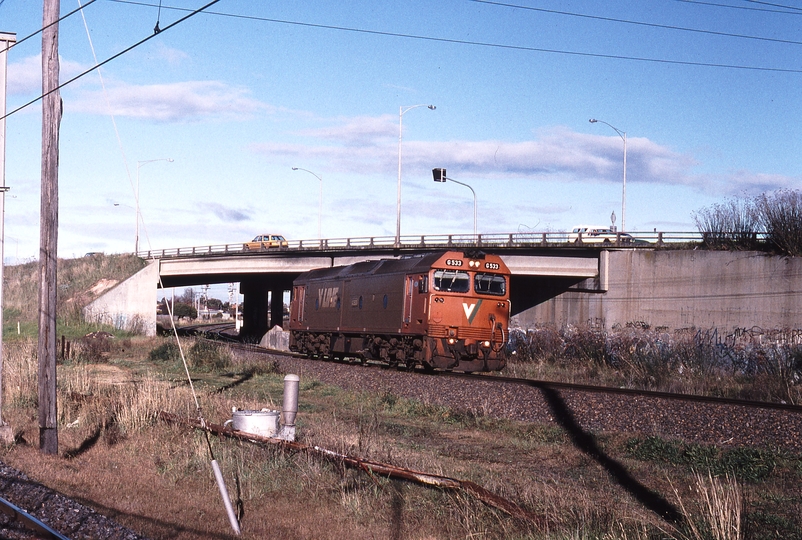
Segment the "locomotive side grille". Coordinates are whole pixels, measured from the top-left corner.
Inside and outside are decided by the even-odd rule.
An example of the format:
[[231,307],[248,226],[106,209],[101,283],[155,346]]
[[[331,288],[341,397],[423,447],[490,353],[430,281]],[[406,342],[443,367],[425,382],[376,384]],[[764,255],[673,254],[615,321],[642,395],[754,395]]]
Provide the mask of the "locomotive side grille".
[[[460,327],[457,328],[458,334],[458,338],[461,339],[485,340],[491,338],[491,330],[489,326],[486,328]],[[451,337],[448,332],[450,327],[442,325],[430,325],[429,330],[429,336],[437,338],[446,338]]]

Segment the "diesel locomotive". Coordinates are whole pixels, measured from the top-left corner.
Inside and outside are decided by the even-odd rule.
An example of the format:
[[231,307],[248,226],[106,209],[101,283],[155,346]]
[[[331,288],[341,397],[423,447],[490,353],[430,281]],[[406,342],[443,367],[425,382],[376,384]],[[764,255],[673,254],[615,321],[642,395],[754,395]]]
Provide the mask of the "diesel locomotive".
[[510,271],[499,256],[477,252],[448,251],[404,258],[367,261],[346,266],[317,269],[304,273],[293,282],[289,325],[291,350],[311,357],[328,358],[355,358],[364,362],[371,360],[398,367],[455,370],[468,372],[502,370],[506,364],[505,346],[507,341],[510,307],[508,286]]

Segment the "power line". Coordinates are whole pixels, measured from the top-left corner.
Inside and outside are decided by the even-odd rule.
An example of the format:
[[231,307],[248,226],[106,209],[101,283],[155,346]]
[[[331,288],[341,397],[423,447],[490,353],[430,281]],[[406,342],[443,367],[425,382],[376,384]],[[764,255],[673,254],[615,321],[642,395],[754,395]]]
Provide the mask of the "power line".
[[[7,49],[11,50],[10,49],[39,34],[51,26],[57,24],[95,2],[97,0],[90,0],[82,6],[81,6],[61,17],[56,21],[18,40]],[[1,5],[4,0],[0,0],[0,5]]]
[[632,25],[663,29],[703,34],[725,37],[754,40],[797,45],[802,45],[801,41],[788,40],[715,31],[652,23],[577,13],[549,9],[524,6],[489,0],[468,0],[472,2],[491,5],[559,15],[581,18]]
[[[519,45],[513,45],[438,37],[340,26],[302,22],[247,15],[241,15],[221,12],[205,11],[205,14],[279,24],[339,31],[387,37],[393,37],[426,41],[502,49],[596,58],[676,65],[696,67],[703,67],[783,73],[802,73],[802,69],[778,68],[707,62],[698,62],[644,57],[572,51],[534,47]],[[131,0],[109,0],[114,2],[152,7],[156,7],[156,4]],[[182,8],[163,6],[163,8],[186,12],[187,8]],[[788,42],[801,45],[802,42]]]
[[740,10],[785,14],[792,15],[800,15],[802,13],[795,11],[787,11],[788,9],[793,10],[798,10],[799,8],[783,6],[786,9],[768,9],[759,7],[745,6],[738,6],[698,0],[675,0],[675,1],[693,4],[696,4],[729,9]]
[[787,5],[771,3],[762,1],[754,0],[747,0],[748,2],[758,4],[781,8],[789,10],[799,11],[802,12],[802,8],[793,6],[787,6]]
[[68,80],[54,88],[8,113],[0,118],[2,120],[14,114],[39,101],[51,93],[55,92],[90,73],[96,69],[138,47],[156,36],[160,33],[169,29],[181,23],[211,6],[219,2],[221,0],[212,0],[207,4],[193,11],[162,29],[154,33],[123,50]]

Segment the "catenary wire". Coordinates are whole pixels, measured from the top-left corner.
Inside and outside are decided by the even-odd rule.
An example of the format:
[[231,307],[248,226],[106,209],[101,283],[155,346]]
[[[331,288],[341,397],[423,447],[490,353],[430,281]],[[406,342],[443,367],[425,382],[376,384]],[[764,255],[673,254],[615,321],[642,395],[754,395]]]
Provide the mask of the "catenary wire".
[[48,95],[59,90],[90,73],[96,69],[142,45],[162,32],[171,28],[183,22],[213,5],[221,0],[211,0],[209,3],[191,12],[185,16],[175,21],[159,31],[154,33],[121,51],[115,54],[103,61],[60,84],[56,87],[26,103],[18,107],[0,118],[1,121],[18,112],[39,101]]
[[[90,0],[81,7],[77,8],[61,17],[56,21],[43,28],[39,29],[32,33],[18,40],[8,48],[9,50],[14,47],[39,34],[51,26],[58,24],[62,21],[70,17],[81,10],[83,8],[87,7],[97,0]],[[0,5],[2,5],[2,0],[0,0]]]
[[[738,6],[698,0],[674,0],[679,2],[717,7],[729,9],[740,10],[753,11],[769,13],[775,13],[793,15],[797,15],[802,14],[795,11],[791,11],[776,9],[768,9],[759,7],[745,6]],[[798,9],[794,8],[788,7],[785,9]]]
[[699,29],[637,21],[593,15],[526,6],[490,0],[468,0],[472,2],[490,5],[552,14],[610,22],[655,28],[711,35],[722,37],[728,37],[742,39],[755,40],[796,45],[802,45],[800,41],[772,38]]
[[[514,45],[421,35],[323,24],[301,22],[248,15],[244,15],[206,10],[204,14],[279,24],[348,32],[379,36],[392,37],[461,45],[467,45],[501,49],[585,57],[675,65],[769,72],[788,73],[802,73],[802,69],[753,66],[707,62],[700,62],[597,53],[560,50],[519,45]],[[113,2],[152,7],[156,7],[156,4],[131,0],[108,0]],[[185,11],[188,9],[163,5],[163,9]]]
[[798,11],[802,12],[802,8],[798,7],[772,3],[756,0],[747,0],[748,2],[763,5],[782,8],[784,9]]

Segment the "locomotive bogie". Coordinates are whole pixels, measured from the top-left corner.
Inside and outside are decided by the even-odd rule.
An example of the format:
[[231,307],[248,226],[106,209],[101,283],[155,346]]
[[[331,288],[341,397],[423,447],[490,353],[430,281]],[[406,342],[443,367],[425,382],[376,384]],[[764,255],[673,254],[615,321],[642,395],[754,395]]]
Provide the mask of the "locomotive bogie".
[[344,267],[313,270],[294,280],[290,311],[290,349],[303,354],[319,357],[357,358],[362,361],[378,361],[389,365],[469,371],[493,371],[503,369],[506,363],[505,348],[510,308],[507,287],[509,272],[499,256],[448,252],[409,258],[372,261]]

